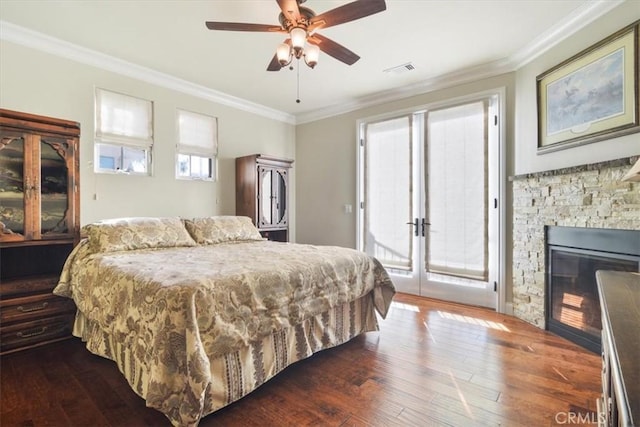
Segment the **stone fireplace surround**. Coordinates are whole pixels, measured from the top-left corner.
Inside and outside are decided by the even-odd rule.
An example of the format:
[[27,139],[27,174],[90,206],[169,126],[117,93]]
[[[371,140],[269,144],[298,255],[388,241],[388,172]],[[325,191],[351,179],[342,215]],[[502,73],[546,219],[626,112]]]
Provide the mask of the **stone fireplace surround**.
[[593,164],[517,176],[513,178],[513,306],[515,316],[541,328],[545,328],[545,225],[577,227],[640,230],[640,182],[622,182],[621,179],[637,160],[638,156]]

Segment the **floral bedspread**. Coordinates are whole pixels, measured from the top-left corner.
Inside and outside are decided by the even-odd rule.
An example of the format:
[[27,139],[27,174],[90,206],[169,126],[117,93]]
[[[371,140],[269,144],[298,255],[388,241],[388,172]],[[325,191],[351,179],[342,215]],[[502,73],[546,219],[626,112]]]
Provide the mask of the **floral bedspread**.
[[[143,367],[142,379],[134,390],[147,400],[147,405],[162,410],[177,425],[195,425],[202,415],[203,399],[212,380],[209,363],[213,359],[257,341],[277,330],[295,325],[311,317],[372,292],[374,305],[384,318],[395,290],[386,272],[379,262],[363,253],[346,248],[260,241],[238,242],[188,247],[136,250],[93,254],[84,240],[69,257],[54,294],[73,298],[81,315],[131,353],[137,367]],[[180,409],[167,408],[168,402],[180,402]]]

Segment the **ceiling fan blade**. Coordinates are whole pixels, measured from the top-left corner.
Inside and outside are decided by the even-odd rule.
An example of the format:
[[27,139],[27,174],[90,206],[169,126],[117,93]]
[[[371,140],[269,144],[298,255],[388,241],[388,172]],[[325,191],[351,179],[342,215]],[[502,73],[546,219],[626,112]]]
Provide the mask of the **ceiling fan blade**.
[[320,50],[340,61],[348,65],[352,65],[360,59],[358,55],[341,45],[328,38],[318,34],[308,37],[308,42],[318,46]]
[[208,29],[213,30],[236,31],[261,32],[285,32],[280,26],[269,25],[265,24],[239,23],[229,22],[221,22],[207,21],[205,24]]
[[362,18],[386,10],[386,5],[384,0],[358,0],[338,7],[313,17],[310,21],[309,30],[313,30],[317,28],[326,28]]
[[296,0],[276,0],[285,18],[291,21],[296,22],[300,19],[300,13],[298,3]]
[[278,60],[277,53],[276,53],[271,60],[267,68],[267,71],[279,71],[282,67],[279,62]]

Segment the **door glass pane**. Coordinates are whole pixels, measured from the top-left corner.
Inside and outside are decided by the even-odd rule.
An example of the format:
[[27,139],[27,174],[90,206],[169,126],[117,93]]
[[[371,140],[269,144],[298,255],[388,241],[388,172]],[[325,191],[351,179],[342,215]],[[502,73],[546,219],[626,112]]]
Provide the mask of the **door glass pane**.
[[41,140],[41,231],[43,235],[47,233],[65,233],[69,231],[66,219],[66,215],[69,204],[68,195],[68,172],[63,154],[60,154],[56,149],[56,147],[63,149],[62,142],[58,143],[50,141]]
[[24,139],[7,137],[3,136],[3,141],[0,145],[0,235],[3,234],[15,233],[24,234],[25,230],[25,223],[24,200],[25,191],[24,180]]
[[411,269],[412,261],[413,226],[406,224],[411,221],[412,203],[411,167],[412,163],[411,150],[411,124],[409,116],[366,125],[364,197],[366,206],[364,218],[364,233],[363,240],[365,252],[377,258],[386,267],[404,269]]
[[486,164],[487,132],[485,106],[483,102],[476,102],[466,105],[430,112],[427,118],[427,209],[430,226],[427,244],[427,271],[477,280],[487,280],[487,187]]

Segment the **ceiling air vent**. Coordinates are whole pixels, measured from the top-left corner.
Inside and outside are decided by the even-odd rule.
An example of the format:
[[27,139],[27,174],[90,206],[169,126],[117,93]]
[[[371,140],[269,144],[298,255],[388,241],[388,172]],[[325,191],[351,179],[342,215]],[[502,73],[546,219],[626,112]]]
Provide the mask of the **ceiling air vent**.
[[393,67],[383,70],[384,73],[398,74],[402,74],[410,71],[415,70],[415,66],[410,62],[404,64]]

